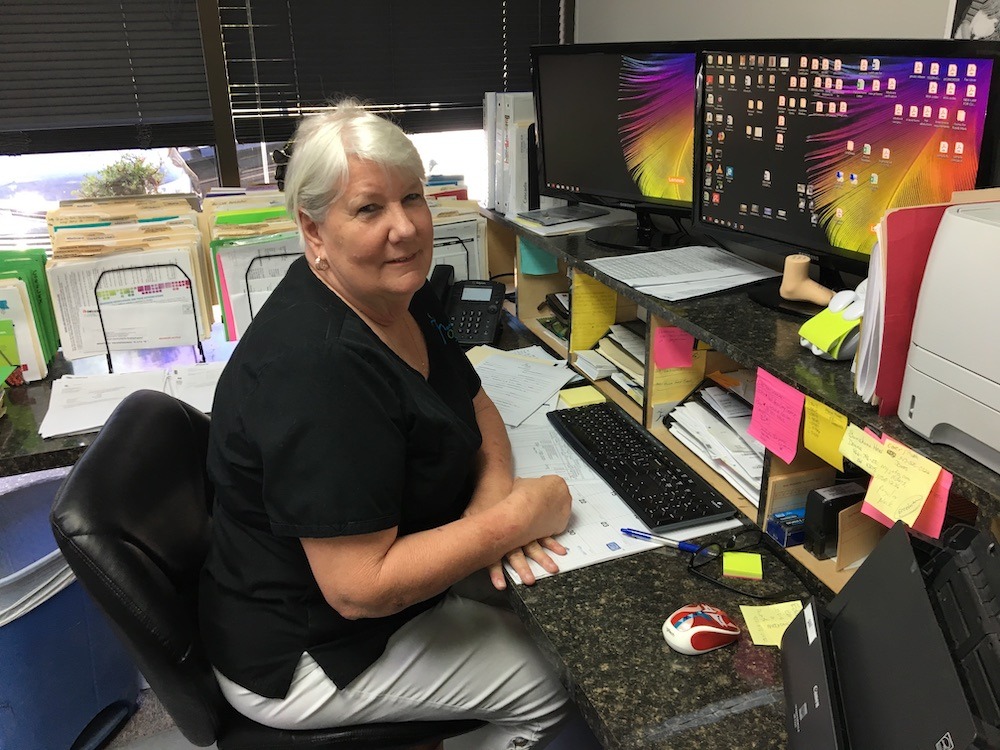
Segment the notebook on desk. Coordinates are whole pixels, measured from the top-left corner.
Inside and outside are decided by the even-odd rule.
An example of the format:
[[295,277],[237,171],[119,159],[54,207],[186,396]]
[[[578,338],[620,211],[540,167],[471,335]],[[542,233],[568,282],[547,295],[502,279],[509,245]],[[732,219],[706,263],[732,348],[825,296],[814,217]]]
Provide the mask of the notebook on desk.
[[[941,597],[931,593],[904,526],[897,523],[826,609],[811,600],[784,633],[782,648],[787,725],[790,750],[836,750],[874,748],[881,750],[958,750],[997,747],[996,695],[987,683],[970,692],[963,684],[971,674],[959,666],[931,599],[941,602]],[[996,659],[996,651],[987,643],[982,652]]]

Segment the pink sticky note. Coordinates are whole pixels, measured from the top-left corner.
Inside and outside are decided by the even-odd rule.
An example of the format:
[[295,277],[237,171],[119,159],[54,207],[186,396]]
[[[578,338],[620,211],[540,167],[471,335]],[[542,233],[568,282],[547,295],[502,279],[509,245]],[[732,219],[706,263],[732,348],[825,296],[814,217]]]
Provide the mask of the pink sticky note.
[[[953,474],[942,468],[921,510],[913,524],[914,530],[936,539],[940,537],[947,505],[948,498],[953,479]],[[866,501],[862,503],[861,512],[887,527],[893,527],[894,521]],[[883,435],[880,442],[895,442]]]
[[653,349],[655,366],[660,369],[691,367],[694,336],[677,327],[667,326],[656,329]]
[[753,409],[748,433],[759,440],[769,449],[787,463],[791,463],[797,452],[805,395],[762,369],[758,367]]

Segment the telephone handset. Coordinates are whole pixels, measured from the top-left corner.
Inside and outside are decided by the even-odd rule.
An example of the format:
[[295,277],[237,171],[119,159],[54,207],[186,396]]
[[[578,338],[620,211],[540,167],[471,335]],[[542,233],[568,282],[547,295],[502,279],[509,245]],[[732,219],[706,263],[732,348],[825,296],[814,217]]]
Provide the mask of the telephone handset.
[[456,341],[462,345],[491,344],[499,338],[502,318],[502,307],[506,290],[504,284],[483,280],[465,280],[453,284],[454,270],[450,265],[439,264],[432,271],[430,282],[433,292],[443,301],[446,313],[450,320]]

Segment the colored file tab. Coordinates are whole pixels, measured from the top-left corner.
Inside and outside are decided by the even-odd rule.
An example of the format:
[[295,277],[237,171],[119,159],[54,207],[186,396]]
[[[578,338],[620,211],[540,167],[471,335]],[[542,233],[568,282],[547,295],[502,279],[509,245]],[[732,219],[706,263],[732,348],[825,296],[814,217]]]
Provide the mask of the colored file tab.
[[762,559],[760,553],[727,551],[723,553],[723,576],[756,580],[761,580],[763,576]]
[[655,330],[653,346],[654,362],[656,367],[660,369],[691,367],[694,339],[693,335],[673,326],[663,326]]
[[868,473],[874,476],[880,463],[883,446],[881,442],[876,438],[851,423],[847,428],[841,441],[839,449],[841,454]]
[[797,450],[805,396],[793,387],[781,381],[763,369],[758,367],[753,409],[748,433],[760,441],[770,450],[784,461],[789,464],[794,460]]
[[941,470],[940,466],[903,445],[892,441],[887,441],[867,492],[864,502],[878,510],[890,520],[901,520],[912,527],[939,477]]
[[577,271],[573,274],[572,289],[572,317],[570,350],[590,349],[604,336],[615,321],[617,302],[616,292],[595,279]]
[[739,605],[753,644],[760,646],[780,646],[783,633],[802,609],[801,603],[797,601],[760,606]]
[[805,400],[805,422],[803,433],[805,448],[818,456],[839,470],[843,471],[843,456],[840,451],[840,446],[847,428],[847,418],[824,404],[807,396]]

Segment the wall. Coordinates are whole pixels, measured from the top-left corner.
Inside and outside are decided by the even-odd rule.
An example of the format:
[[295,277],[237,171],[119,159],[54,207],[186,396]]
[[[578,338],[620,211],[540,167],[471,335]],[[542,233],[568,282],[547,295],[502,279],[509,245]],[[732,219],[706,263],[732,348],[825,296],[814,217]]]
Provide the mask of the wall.
[[829,37],[944,38],[953,11],[954,0],[575,0],[576,42],[585,42],[729,38]]

